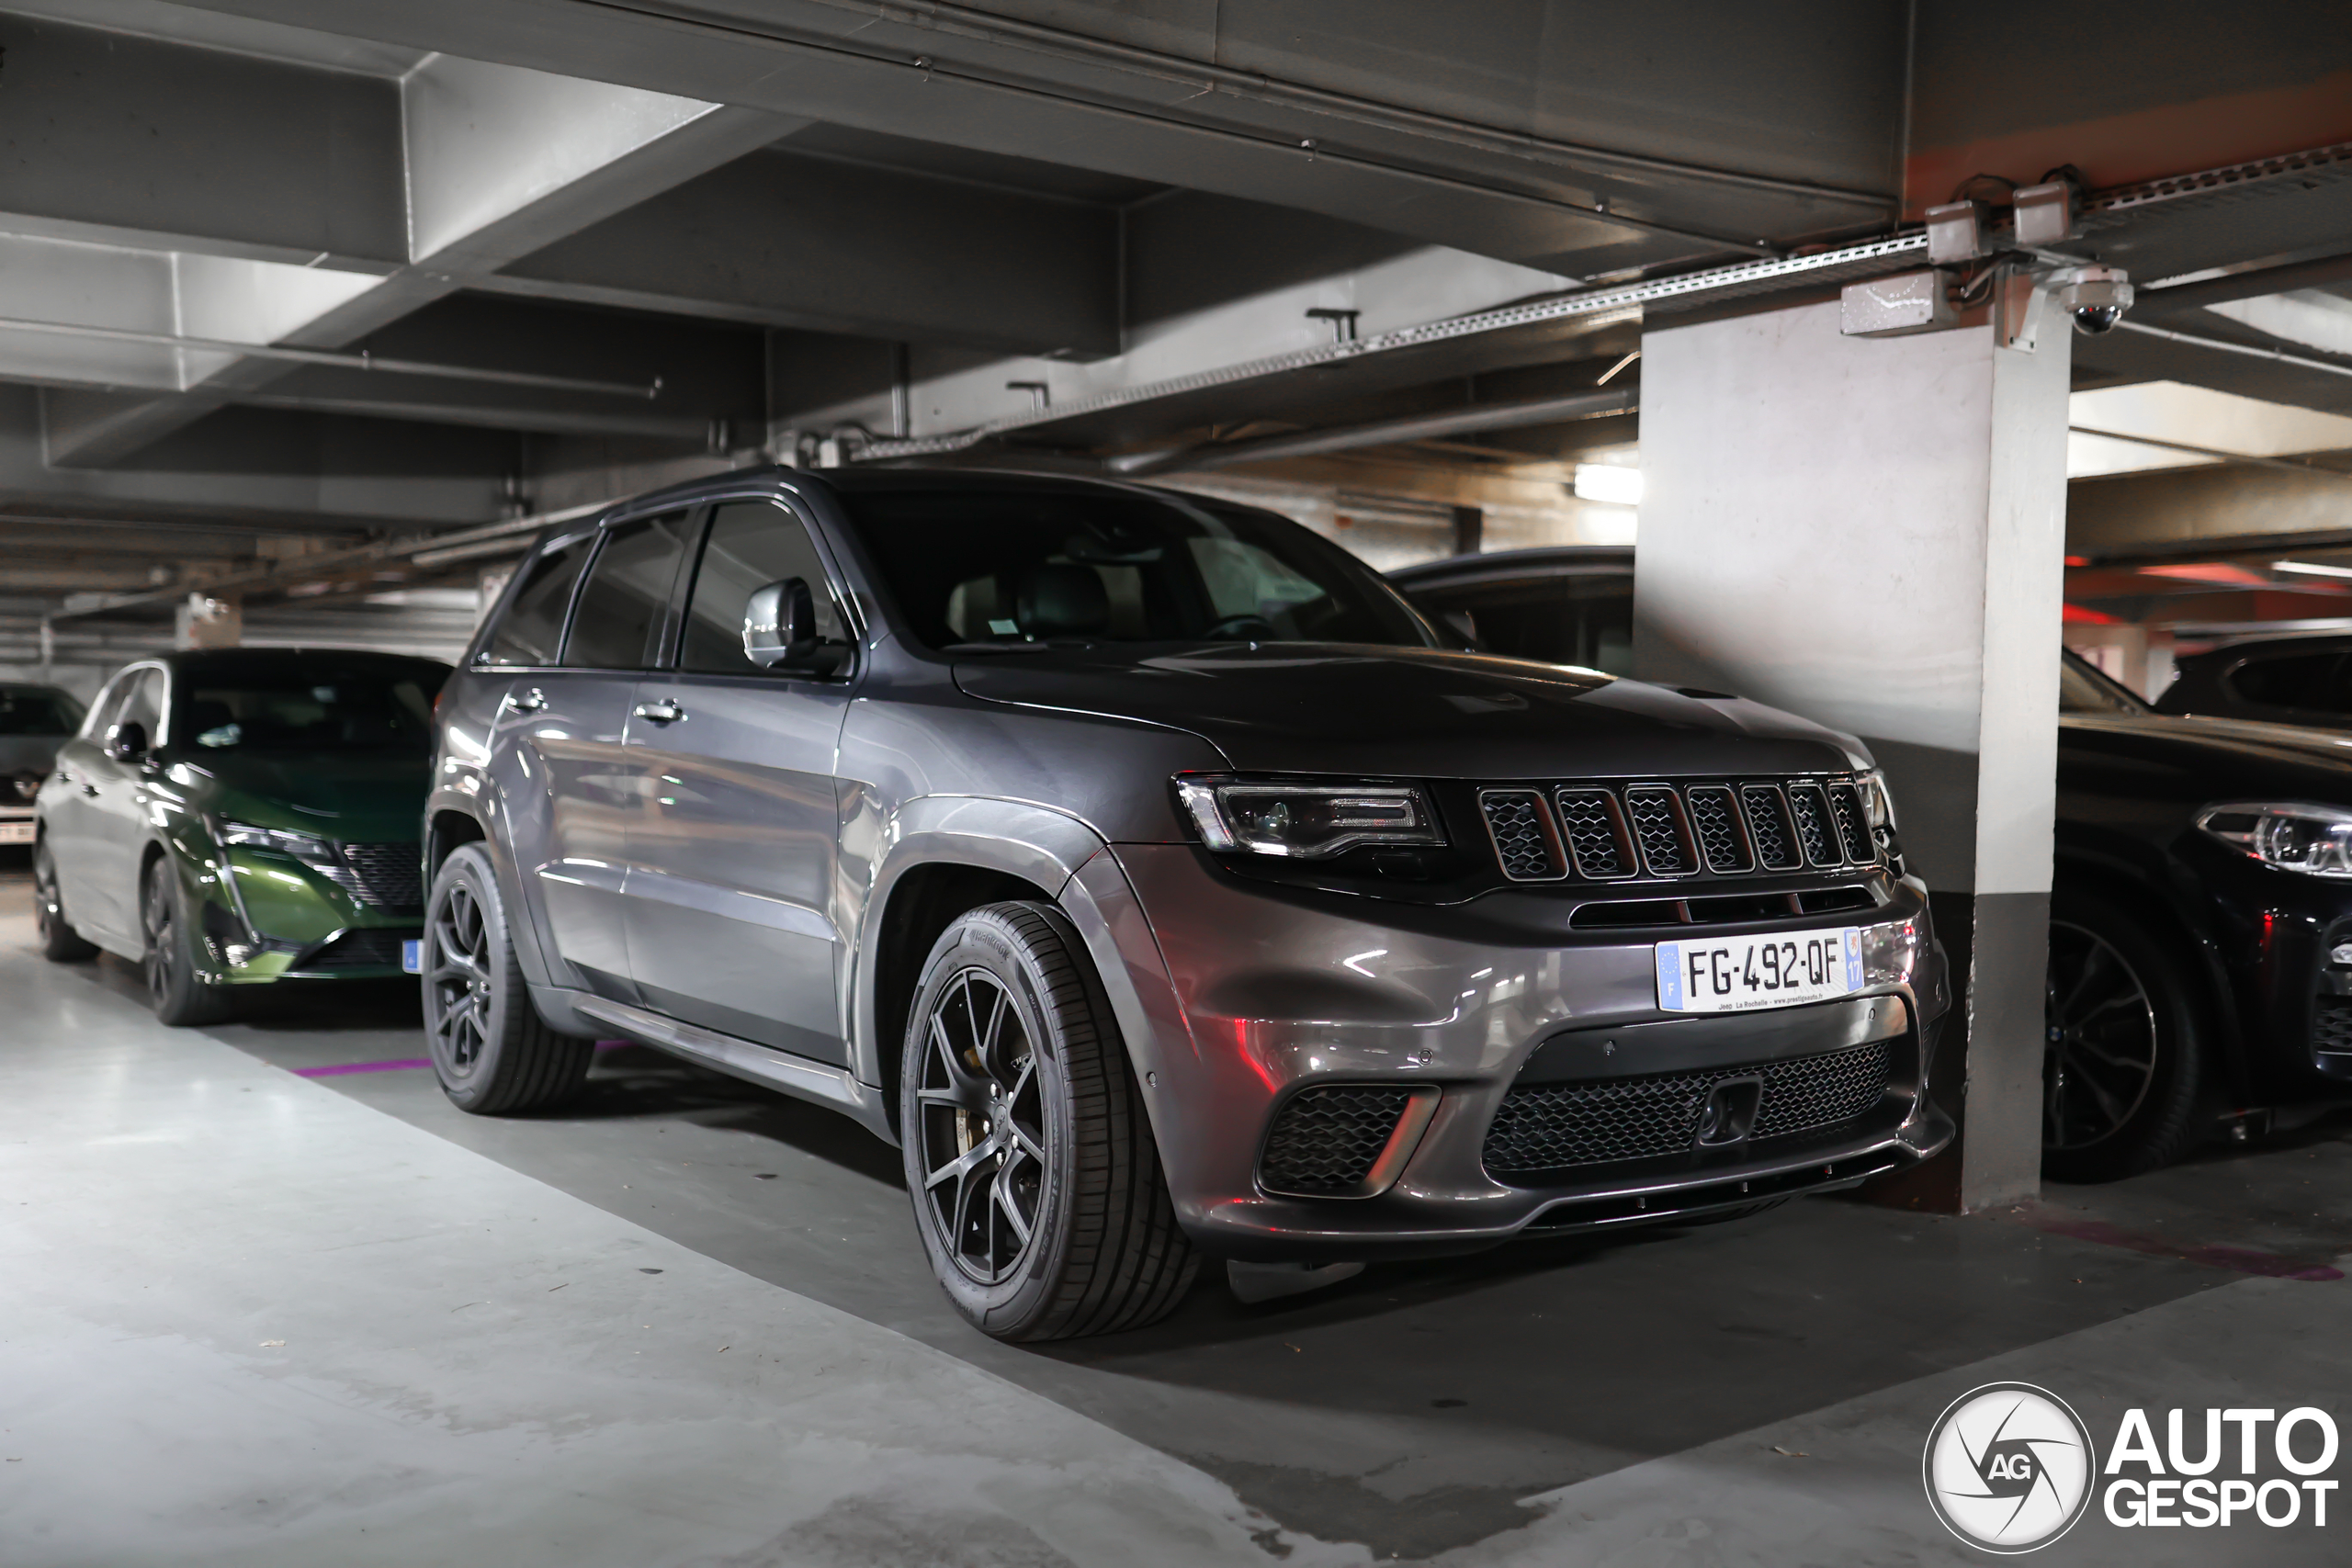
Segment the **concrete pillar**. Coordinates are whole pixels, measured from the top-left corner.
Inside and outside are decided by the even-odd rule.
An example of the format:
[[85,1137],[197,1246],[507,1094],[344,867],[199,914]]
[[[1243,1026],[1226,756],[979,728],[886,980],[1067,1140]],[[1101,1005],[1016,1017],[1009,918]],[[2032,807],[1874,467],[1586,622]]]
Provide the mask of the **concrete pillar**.
[[1944,1031],[1935,1093],[1962,1125],[1954,1151],[1908,1178],[1896,1201],[1958,1213],[2026,1197],[2038,1190],[2046,935],[2051,876],[2071,333],[2046,312],[2033,350],[1998,347],[1987,324],[1885,340],[1841,337],[1839,305],[1832,301],[1648,332],[1645,339],[1641,457],[1646,484],[1637,556],[1634,662],[1645,679],[1739,693],[1862,737],[1887,772],[1910,870],[1925,879],[1962,1001]]

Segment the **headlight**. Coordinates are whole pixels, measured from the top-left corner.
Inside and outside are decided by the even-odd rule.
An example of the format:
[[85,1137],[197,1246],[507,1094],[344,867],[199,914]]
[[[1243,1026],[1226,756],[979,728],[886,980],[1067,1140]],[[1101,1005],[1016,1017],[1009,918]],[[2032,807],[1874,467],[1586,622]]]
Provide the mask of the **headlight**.
[[1895,816],[1891,795],[1880,771],[1873,769],[1855,774],[1854,781],[1874,837],[1895,830]]
[[308,862],[330,864],[336,863],[336,853],[325,840],[311,835],[230,821],[219,823],[218,837],[222,845],[275,851]]
[[2340,879],[2352,878],[2352,810],[2324,806],[2297,804],[2233,803],[2210,806],[2199,814],[2196,825],[2204,832],[2269,865],[2310,874]]
[[1363,844],[1437,846],[1446,841],[1423,791],[1407,785],[1291,784],[1194,775],[1175,780],[1179,795],[1209,849],[1312,859],[1326,858]]

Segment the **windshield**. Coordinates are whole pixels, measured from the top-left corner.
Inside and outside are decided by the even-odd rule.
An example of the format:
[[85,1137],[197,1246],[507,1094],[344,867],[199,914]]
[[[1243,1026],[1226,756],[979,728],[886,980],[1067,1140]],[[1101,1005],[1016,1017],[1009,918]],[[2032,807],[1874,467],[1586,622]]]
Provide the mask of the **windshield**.
[[445,671],[422,666],[414,674],[326,669],[291,671],[275,679],[190,680],[176,708],[172,734],[175,748],[198,753],[227,751],[368,751],[429,755],[433,744],[432,707]]
[[81,714],[63,694],[48,690],[0,688],[0,736],[63,738],[73,735],[79,727]]
[[1034,642],[1327,641],[1428,647],[1432,636],[1418,615],[1367,567],[1303,527],[1275,516],[1183,498],[1041,489],[1034,491],[978,489],[850,491],[841,498],[885,583],[920,640],[935,649]]
[[2154,710],[2077,654],[2068,650],[2062,654],[2060,712],[2064,713],[2147,715]]

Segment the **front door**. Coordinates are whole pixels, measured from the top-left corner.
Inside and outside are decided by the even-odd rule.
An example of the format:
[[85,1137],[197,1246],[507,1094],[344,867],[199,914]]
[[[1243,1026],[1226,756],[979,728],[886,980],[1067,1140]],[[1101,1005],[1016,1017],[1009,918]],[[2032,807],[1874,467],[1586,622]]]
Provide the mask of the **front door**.
[[[145,755],[119,762],[104,752],[105,735],[98,735],[99,746],[85,753],[76,767],[85,776],[83,790],[89,840],[80,857],[85,869],[76,886],[83,893],[74,919],[83,919],[86,910],[96,929],[143,953],[140,866],[149,840],[147,791],[153,769]],[[161,743],[166,678],[160,668],[142,669],[107,728],[135,723],[141,728],[150,749]]]
[[[632,975],[646,1003],[681,1020],[813,1058],[847,1063],[836,981],[845,949],[834,898],[839,821],[834,768],[849,697],[847,622],[821,558],[800,519],[779,503],[748,500],[716,506],[680,637],[677,671],[640,681],[628,738],[632,774],[650,782],[632,828],[628,902]],[[742,653],[744,603],[758,586],[796,576],[811,586],[820,630],[842,662],[837,676],[763,670]]]
[[544,940],[556,982],[633,1001],[623,903],[628,870],[628,832],[646,786],[624,744],[639,675],[663,644],[689,516],[679,511],[608,526],[576,594],[560,657],[552,667],[514,672],[493,729],[492,750],[523,897]]
[[55,871],[68,921],[94,940],[108,932],[105,903],[92,885],[99,849],[99,819],[94,803],[101,795],[100,769],[110,781],[118,772],[102,753],[105,734],[143,673],[135,669],[119,673],[100,695],[81,735],[61,747],[41,811],[43,841]]

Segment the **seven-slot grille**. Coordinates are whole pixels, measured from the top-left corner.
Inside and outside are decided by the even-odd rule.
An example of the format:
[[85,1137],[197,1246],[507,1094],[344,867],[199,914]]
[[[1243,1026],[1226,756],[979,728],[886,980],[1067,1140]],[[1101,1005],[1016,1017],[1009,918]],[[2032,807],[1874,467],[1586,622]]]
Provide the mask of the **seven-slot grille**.
[[1481,806],[1505,875],[1517,882],[1620,880],[1837,869],[1878,864],[1879,853],[1859,791],[1849,778],[1831,777],[1681,784],[1638,783],[1617,786],[1501,787],[1480,791]]
[[1891,1043],[1880,1043],[1757,1065],[1615,1078],[1515,1086],[1507,1095],[1484,1140],[1483,1163],[1490,1174],[1505,1179],[1596,1164],[1685,1153],[1694,1145],[1702,1108],[1716,1084],[1735,1078],[1761,1077],[1762,1090],[1751,1141],[1825,1130],[1853,1121],[1879,1105],[1892,1080],[1894,1058]]

